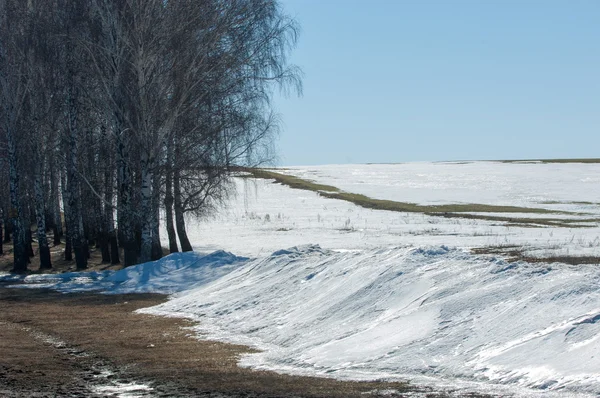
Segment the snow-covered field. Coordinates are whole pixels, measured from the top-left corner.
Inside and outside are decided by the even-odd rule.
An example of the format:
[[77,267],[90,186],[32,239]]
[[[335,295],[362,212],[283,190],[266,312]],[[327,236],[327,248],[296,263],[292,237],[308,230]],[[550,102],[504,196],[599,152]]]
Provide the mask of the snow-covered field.
[[[587,211],[600,214],[600,163],[558,163],[518,162],[513,163],[493,162],[415,162],[398,164],[337,165],[291,167],[278,170],[281,172],[308,179],[324,184],[335,186],[345,191],[363,194],[374,198],[426,204],[455,203],[474,203],[536,207],[574,211]],[[590,206],[580,202],[596,203]]]
[[[197,319],[199,336],[256,346],[263,352],[242,357],[241,365],[292,373],[363,379],[401,379],[430,385],[521,396],[596,396],[600,394],[600,272],[598,265],[530,264],[471,254],[470,247],[520,245],[533,255],[600,255],[600,231],[597,226],[586,228],[513,227],[490,221],[455,219],[364,209],[347,202],[320,197],[314,192],[295,190],[264,180],[238,179],[238,195],[213,218],[200,222],[189,220],[190,237],[198,253],[173,254],[161,260],[116,272],[26,277],[27,287],[41,284],[65,290],[101,289],[108,292],[147,291],[174,293],[171,301],[143,312]],[[538,207],[590,213],[594,218],[600,211],[600,165],[570,164],[511,164],[487,162],[462,164],[433,163],[287,168],[285,172],[376,198],[419,203],[482,203]]]
[[[540,228],[521,227],[505,223],[471,219],[434,217],[418,213],[402,213],[366,209],[347,202],[322,197],[313,192],[292,189],[264,180],[241,180],[237,181],[238,196],[214,218],[190,225],[196,248],[202,251],[225,249],[241,255],[254,257],[296,245],[317,243],[329,249],[360,249],[396,246],[448,245],[466,248],[481,247],[516,246],[523,247],[527,255],[540,257],[600,254],[600,230],[597,221],[587,228]],[[493,213],[504,217],[533,218],[540,217],[586,219],[600,218],[600,164],[520,164],[493,162],[467,163],[410,163],[394,165],[336,165],[278,169],[282,173],[287,173],[337,187],[347,192],[364,194],[373,198],[425,204],[468,203],[518,206],[571,212],[569,214]]]

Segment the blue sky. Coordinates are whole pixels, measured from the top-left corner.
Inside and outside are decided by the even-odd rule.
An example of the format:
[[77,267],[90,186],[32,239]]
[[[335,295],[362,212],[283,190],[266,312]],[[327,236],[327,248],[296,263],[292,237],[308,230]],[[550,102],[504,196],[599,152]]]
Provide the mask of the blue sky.
[[278,141],[279,165],[489,159],[600,157],[600,0],[411,0],[281,0],[284,9],[299,22],[302,30],[298,45],[290,59],[304,70],[304,94],[301,98],[276,96],[274,105],[283,118],[283,129]]

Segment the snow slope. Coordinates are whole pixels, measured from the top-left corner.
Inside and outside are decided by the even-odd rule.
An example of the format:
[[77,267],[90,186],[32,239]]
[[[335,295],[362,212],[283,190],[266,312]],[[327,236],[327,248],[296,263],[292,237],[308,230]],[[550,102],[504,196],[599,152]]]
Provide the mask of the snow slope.
[[[334,252],[315,245],[276,251],[269,256],[252,261],[210,284],[202,286],[157,307],[141,310],[147,313],[190,317],[201,321],[197,329],[202,336],[256,346],[264,352],[243,357],[241,365],[296,373],[358,378],[408,378],[414,380],[424,376],[448,380],[492,383],[554,391],[600,394],[600,270],[595,266],[572,267],[563,265],[509,263],[442,246],[422,248],[392,248],[354,252]],[[521,394],[532,393],[527,390],[516,390]]]

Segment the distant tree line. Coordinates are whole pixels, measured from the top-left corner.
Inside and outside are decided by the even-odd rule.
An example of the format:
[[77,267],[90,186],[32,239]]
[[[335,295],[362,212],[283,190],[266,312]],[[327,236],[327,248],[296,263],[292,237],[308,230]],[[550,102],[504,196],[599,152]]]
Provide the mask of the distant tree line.
[[52,268],[47,232],[52,231],[55,245],[65,241],[64,259],[71,260],[74,252],[77,269],[86,269],[90,245],[97,245],[105,262],[120,263],[119,248],[123,249],[124,266],[157,259],[162,256],[159,229],[162,210],[171,252],[192,250],[185,228],[185,213],[203,214],[221,202],[229,192],[232,166],[255,165],[272,159],[271,143],[279,124],[269,105],[274,88],[300,90],[299,71],[285,59],[297,36],[296,23],[284,14],[276,0],[0,0],[0,223],[0,239],[14,244],[14,272],[25,272],[32,252],[32,225],[39,248],[41,268]]

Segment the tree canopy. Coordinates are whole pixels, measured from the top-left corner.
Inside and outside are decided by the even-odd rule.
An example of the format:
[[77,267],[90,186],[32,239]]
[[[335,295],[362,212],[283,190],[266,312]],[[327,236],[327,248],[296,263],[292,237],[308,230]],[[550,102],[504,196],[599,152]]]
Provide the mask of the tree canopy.
[[74,253],[78,269],[86,268],[90,243],[101,247],[104,261],[120,262],[119,247],[123,248],[125,266],[160,258],[162,254],[159,235],[161,218],[165,221],[171,251],[192,249],[185,231],[185,213],[203,214],[219,204],[229,193],[232,166],[254,166],[274,159],[272,143],[280,122],[270,106],[275,89],[301,91],[301,72],[286,59],[297,40],[298,28],[276,0],[24,0],[0,0],[0,185],[0,200],[5,240],[13,238],[15,272],[25,272],[30,254],[30,226],[36,224],[41,267],[51,267],[46,231],[52,230],[56,245],[64,235],[66,260]]

